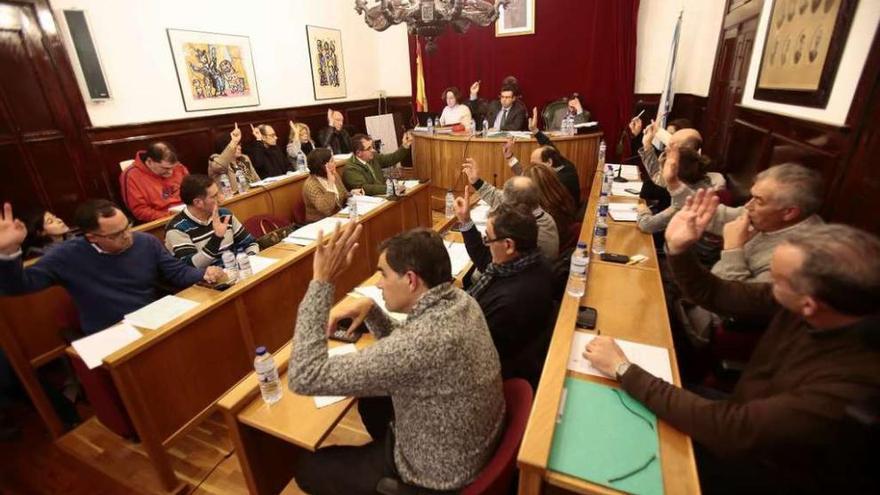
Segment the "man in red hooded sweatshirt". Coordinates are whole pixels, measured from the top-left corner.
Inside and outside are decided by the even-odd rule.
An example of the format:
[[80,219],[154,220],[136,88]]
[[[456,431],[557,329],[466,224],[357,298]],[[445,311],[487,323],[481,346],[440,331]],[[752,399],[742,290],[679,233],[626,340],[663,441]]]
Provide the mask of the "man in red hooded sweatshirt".
[[182,204],[180,196],[180,186],[183,178],[189,174],[188,169],[180,163],[174,150],[166,142],[153,142],[145,151],[136,152],[134,164],[126,169],[120,176],[120,186],[124,203],[138,221],[146,222],[166,217],[172,214],[168,208]]

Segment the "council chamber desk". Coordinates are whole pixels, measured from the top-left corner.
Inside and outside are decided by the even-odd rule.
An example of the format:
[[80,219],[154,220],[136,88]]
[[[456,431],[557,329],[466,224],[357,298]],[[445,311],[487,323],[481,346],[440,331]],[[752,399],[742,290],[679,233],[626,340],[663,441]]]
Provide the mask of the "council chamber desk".
[[[609,220],[607,251],[628,255],[643,254],[649,259],[639,265],[624,265],[600,261],[596,255],[591,259],[585,296],[580,300],[567,295],[562,302],[533,407],[518,456],[520,475],[519,493],[531,495],[542,493],[620,493],[612,489],[588,481],[552,471],[548,465],[565,379],[569,376],[616,387],[616,382],[567,370],[578,307],[582,304],[595,308],[598,314],[596,327],[603,335],[666,348],[669,352],[674,384],[681,386],[660,276],[652,236],[639,231],[635,224]],[[700,491],[691,439],[658,418],[659,432],[659,449],[664,493],[669,494],[694,494]],[[601,179],[598,173],[590,192],[590,200],[579,238],[591,244]],[[636,199],[612,197],[613,202],[630,202]]]
[[[502,155],[502,147],[507,138],[499,137],[486,138],[466,135],[413,133],[413,162],[417,178],[431,178],[432,208],[439,211],[444,209],[444,201],[447,190],[452,189],[457,195],[461,195],[467,182],[460,170],[465,158],[473,158],[479,166],[482,179],[499,187],[513,175],[507,162]],[[602,136],[601,131],[571,136],[549,136],[562,155],[575,164],[580,181],[581,199],[585,200],[597,166],[599,143]],[[513,152],[523,166],[529,165],[531,152],[540,146],[535,138],[515,140]]]

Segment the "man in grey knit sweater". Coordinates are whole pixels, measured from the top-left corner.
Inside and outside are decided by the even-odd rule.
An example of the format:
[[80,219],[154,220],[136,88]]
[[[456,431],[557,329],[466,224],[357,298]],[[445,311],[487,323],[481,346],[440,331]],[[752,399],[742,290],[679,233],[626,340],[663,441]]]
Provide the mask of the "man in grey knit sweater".
[[[299,309],[289,370],[289,387],[297,393],[310,395],[389,396],[393,402],[395,422],[387,435],[361,447],[329,447],[297,457],[294,477],[300,487],[310,493],[374,493],[381,478],[396,478],[419,488],[421,494],[457,490],[473,480],[493,454],[504,427],[505,408],[498,355],[479,306],[474,299],[452,285],[451,266],[440,236],[430,230],[418,229],[400,234],[384,243],[378,264],[379,284],[389,311],[408,313],[406,323],[397,324],[366,298],[350,298],[332,310],[335,279],[348,268],[354,255],[361,227],[352,222],[334,232],[329,240],[319,235],[314,260],[313,279]],[[357,353],[327,357],[327,333],[341,318],[353,318],[352,329],[364,320],[378,342]]]

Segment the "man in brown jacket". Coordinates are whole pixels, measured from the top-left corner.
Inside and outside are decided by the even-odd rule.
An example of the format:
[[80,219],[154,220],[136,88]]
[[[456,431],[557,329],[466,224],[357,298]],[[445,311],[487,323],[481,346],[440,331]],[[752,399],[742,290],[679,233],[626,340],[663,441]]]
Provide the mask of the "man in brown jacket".
[[818,225],[791,237],[775,248],[771,264],[772,284],[723,281],[702,268],[689,248],[701,237],[719,202],[714,194],[700,190],[670,222],[666,234],[670,266],[681,289],[688,298],[717,313],[743,317],[765,317],[772,320],[730,397],[712,400],[668,384],[629,362],[612,338],[595,338],[583,353],[597,369],[619,380],[622,388],[665,421],[690,436],[708,452],[698,458],[705,493],[862,493],[869,475],[852,411],[865,403],[875,403],[880,393],[880,350],[877,345],[880,328],[880,238],[844,225]]

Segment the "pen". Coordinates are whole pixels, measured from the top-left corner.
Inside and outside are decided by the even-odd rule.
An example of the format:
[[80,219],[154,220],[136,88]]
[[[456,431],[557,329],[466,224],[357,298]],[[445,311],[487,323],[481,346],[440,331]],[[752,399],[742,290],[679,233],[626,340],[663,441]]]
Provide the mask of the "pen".
[[559,408],[557,412],[557,416],[556,421],[557,424],[561,423],[567,397],[567,388],[563,388],[561,396]]
[[635,117],[633,118],[639,118],[644,114],[645,110],[646,109],[642,109],[640,113]]

